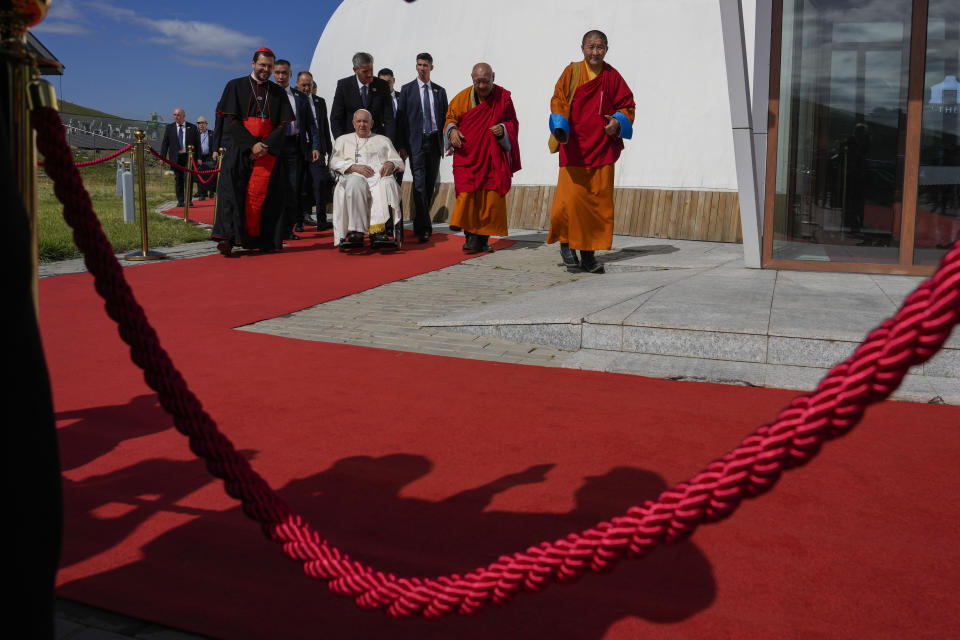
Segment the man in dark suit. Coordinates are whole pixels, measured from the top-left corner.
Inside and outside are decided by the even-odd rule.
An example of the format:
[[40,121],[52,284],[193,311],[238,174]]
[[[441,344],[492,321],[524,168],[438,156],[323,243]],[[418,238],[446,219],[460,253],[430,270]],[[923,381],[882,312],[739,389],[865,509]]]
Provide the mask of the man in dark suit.
[[[398,118],[399,99],[400,93],[394,89],[395,85],[395,77],[393,71],[389,68],[383,68],[377,74],[379,78],[387,82],[389,86],[392,106],[392,112],[394,117],[397,134],[397,140],[393,141],[396,147],[398,142],[402,143],[403,139],[401,125]],[[402,185],[403,177],[403,172],[398,171],[394,175],[398,185]],[[404,151],[400,156],[406,161],[406,155]]]
[[[398,100],[399,102],[400,93],[394,89],[395,85],[395,77],[393,71],[388,68],[383,68],[377,73],[378,77],[388,83],[391,97],[392,109],[392,113],[395,120],[397,120]],[[399,123],[397,125],[399,128]]]
[[[324,100],[316,95],[317,86],[310,71],[300,71],[297,78],[297,88],[307,96],[312,118],[316,121],[320,154],[318,161],[310,162],[300,184],[302,223],[307,224],[315,224],[319,232],[333,227],[326,219],[326,206],[332,199],[333,179],[327,165],[332,149],[332,142],[329,125],[327,108]],[[316,220],[310,220],[311,207],[316,204]]]
[[306,96],[289,85],[291,74],[289,60],[279,59],[274,63],[273,74],[276,84],[282,88],[296,116],[295,120],[285,125],[287,129],[283,145],[278,156],[278,161],[286,164],[289,177],[290,191],[285,199],[285,225],[289,232],[287,239],[300,239],[293,231],[303,232],[303,225],[300,219],[301,209],[299,202],[299,185],[308,164],[319,160],[319,133]]
[[[167,124],[161,146],[160,155],[165,157],[171,162],[184,167],[187,163],[187,147],[193,144],[195,155],[200,148],[200,139],[197,128],[194,124],[185,121],[185,111],[181,108],[176,108],[173,112],[174,123]],[[178,169],[173,169],[175,180],[175,190],[178,207],[184,206],[185,172]]]
[[426,242],[432,233],[432,224],[429,213],[443,152],[442,131],[448,106],[446,90],[430,80],[430,75],[433,68],[432,57],[429,53],[420,53],[416,60],[417,78],[403,86],[400,93],[398,125],[401,141],[399,146],[401,155],[409,157],[413,181],[414,221],[414,230],[419,242]]
[[338,81],[331,109],[330,119],[333,138],[354,132],[352,123],[354,114],[358,109],[363,108],[370,112],[374,121],[372,133],[387,136],[398,149],[395,123],[389,84],[373,75],[373,56],[365,52],[357,52],[352,59],[354,74]]
[[[215,138],[214,132],[207,129],[208,124],[206,118],[202,116],[197,119],[197,126],[200,143],[195,150],[195,156],[198,169],[205,171],[215,169],[218,155],[217,148],[214,143]],[[213,197],[216,189],[216,174],[204,174],[196,177],[198,200],[203,200],[208,197]]]

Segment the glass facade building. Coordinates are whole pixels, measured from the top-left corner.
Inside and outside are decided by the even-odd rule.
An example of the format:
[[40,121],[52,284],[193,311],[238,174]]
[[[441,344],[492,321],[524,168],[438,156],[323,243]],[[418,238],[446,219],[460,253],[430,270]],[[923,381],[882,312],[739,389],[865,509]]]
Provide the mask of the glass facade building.
[[770,114],[762,262],[769,267],[924,274],[930,272],[960,233],[960,101],[960,0],[779,0],[774,3],[771,49]]

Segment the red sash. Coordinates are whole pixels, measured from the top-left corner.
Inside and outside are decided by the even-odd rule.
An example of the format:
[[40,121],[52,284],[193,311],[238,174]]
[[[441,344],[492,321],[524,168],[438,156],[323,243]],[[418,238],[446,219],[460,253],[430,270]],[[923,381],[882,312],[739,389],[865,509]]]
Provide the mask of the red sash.
[[[259,237],[261,212],[276,159],[275,155],[268,153],[253,162],[250,178],[246,189],[245,210],[245,217],[246,231],[249,236]],[[245,127],[250,134],[262,140],[274,129],[274,125],[270,120],[257,117],[248,117],[243,121]]]
[[[456,193],[470,193],[480,190],[495,190],[503,197],[510,190],[512,174],[521,168],[517,135],[518,125],[515,111],[508,91],[496,85],[488,99],[464,113],[457,125],[465,140],[462,148],[455,150],[453,165]],[[504,123],[512,148],[508,154],[500,147],[490,128],[500,123]]]
[[575,90],[570,108],[570,120],[571,132],[568,142],[560,146],[560,166],[598,167],[614,163],[619,157],[624,147],[622,140],[617,136],[611,137],[606,135],[604,128],[608,121],[605,116],[611,116],[620,109],[634,106],[632,93],[620,74],[607,64],[593,80],[583,84]]

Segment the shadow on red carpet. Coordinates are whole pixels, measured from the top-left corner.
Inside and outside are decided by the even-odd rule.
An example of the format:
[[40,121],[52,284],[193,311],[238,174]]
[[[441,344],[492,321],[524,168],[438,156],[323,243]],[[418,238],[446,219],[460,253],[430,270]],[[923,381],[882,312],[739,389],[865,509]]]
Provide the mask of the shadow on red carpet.
[[[958,508],[950,480],[960,438],[955,407],[888,403],[870,411],[863,425],[803,469],[787,474],[773,493],[746,504],[727,522],[703,528],[690,540],[570,586],[554,586],[471,618],[395,621],[332,595],[268,542],[191,453],[132,364],[86,273],[41,281],[41,325],[50,366],[64,465],[66,525],[59,595],[191,631],[224,638],[472,638],[554,637],[561,639],[704,637],[948,637],[954,630],[960,560],[955,539]],[[327,232],[293,243],[295,250],[231,261],[218,256],[136,267],[125,272],[174,361],[223,431],[271,484],[324,535],[358,560],[411,576],[462,571],[617,514],[690,476],[777,412],[794,395],[789,392],[504,364],[296,340],[230,329],[462,261],[461,238],[441,236],[404,253],[351,256],[331,250]]]

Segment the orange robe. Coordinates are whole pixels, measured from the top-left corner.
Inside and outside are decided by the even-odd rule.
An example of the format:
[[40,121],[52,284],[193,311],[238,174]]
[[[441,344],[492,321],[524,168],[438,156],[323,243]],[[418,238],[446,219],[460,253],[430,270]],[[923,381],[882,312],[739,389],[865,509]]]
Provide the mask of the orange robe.
[[[513,173],[520,169],[519,151],[517,138],[518,124],[510,93],[496,84],[487,99],[478,102],[472,86],[461,91],[450,101],[444,125],[444,136],[454,124],[464,136],[463,148],[454,150],[454,180],[457,195],[449,227],[454,231],[463,230],[483,236],[508,236],[508,226],[505,196],[510,187]],[[500,123],[506,129],[505,141],[498,141],[488,129]]]
[[[559,146],[561,158],[558,181],[551,213],[551,225],[547,242],[568,243],[571,249],[593,251],[611,248],[614,222],[614,164],[624,146],[619,136],[609,137],[601,132],[606,121],[605,115],[614,115],[620,120],[622,133],[626,122],[633,123],[635,110],[632,94],[617,71],[605,64],[599,75],[591,72],[585,61],[569,64],[558,80],[551,103],[551,129],[556,116],[568,126],[568,142]],[[551,152],[557,150],[556,142],[551,133]]]

